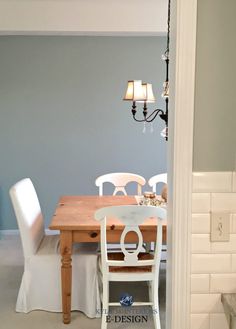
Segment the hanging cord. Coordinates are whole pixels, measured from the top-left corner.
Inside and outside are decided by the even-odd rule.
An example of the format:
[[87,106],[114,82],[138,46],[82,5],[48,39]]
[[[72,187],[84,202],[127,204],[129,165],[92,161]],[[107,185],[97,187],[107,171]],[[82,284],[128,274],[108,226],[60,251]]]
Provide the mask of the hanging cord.
[[169,0],[168,3],[168,11],[167,28],[167,41],[166,50],[164,55],[164,59],[166,63],[166,79],[164,87],[164,97],[166,94],[167,98],[169,94],[168,95],[169,89],[168,91],[169,77],[169,54],[170,36],[170,4],[171,0]]
[[168,0],[168,9],[167,28],[167,44],[165,53],[166,71],[166,80],[164,84],[164,87],[163,96],[165,99],[166,107],[165,116],[164,116],[166,124],[166,129],[167,135],[166,133],[165,139],[168,140],[168,117],[169,99],[169,54],[170,36],[170,10],[171,0]]
[[169,57],[169,52],[170,36],[170,6],[171,0],[169,0],[168,3],[168,12],[167,27],[167,45],[166,49],[165,54],[167,57],[168,59]]

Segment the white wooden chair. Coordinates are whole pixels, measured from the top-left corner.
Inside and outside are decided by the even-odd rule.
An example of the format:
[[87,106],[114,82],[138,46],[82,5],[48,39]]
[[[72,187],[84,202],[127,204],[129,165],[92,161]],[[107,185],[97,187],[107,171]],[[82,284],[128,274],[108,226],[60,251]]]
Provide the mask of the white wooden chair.
[[137,195],[141,195],[142,193],[142,186],[144,186],[146,182],[146,180],[141,176],[136,174],[128,173],[110,173],[98,177],[95,182],[96,186],[100,187],[99,188],[99,195],[102,196],[103,194],[103,184],[106,183],[110,183],[114,185],[115,187],[115,191],[114,189],[113,195],[115,195],[119,192],[124,193],[122,194],[127,195],[125,188],[128,183],[135,182],[137,183]]
[[[153,192],[155,192],[156,194],[157,189],[157,185],[160,184],[167,184],[167,173],[163,173],[151,177],[148,181],[149,186],[152,187]],[[162,253],[162,261],[165,262],[166,262],[166,260],[165,253]],[[167,248],[165,244],[162,249],[163,252],[166,252]],[[147,249],[152,250],[152,248],[153,248],[151,244],[146,245],[148,246]]]
[[[151,287],[149,296],[150,300],[149,302],[134,302],[132,306],[141,306],[148,305],[152,306],[154,319],[155,329],[161,329],[160,324],[158,292],[160,258],[162,245],[162,219],[166,218],[166,210],[160,207],[146,206],[139,206],[132,205],[128,206],[118,206],[102,208],[96,211],[95,215],[95,219],[101,222],[101,263],[103,287],[103,298],[102,296],[103,307],[102,322],[101,329],[107,329],[106,316],[109,311],[109,306],[120,306],[120,303],[114,302],[109,302],[109,282],[114,281],[149,281]],[[121,249],[121,253],[108,253],[107,247],[106,228],[106,221],[110,218],[118,218],[124,225],[124,229],[121,235],[120,241]],[[145,219],[150,217],[155,217],[157,221],[156,249],[154,254],[142,253],[143,238],[139,226],[143,223]],[[131,252],[126,249],[125,238],[129,232],[134,232],[137,234],[138,240],[137,248]]]
[[[57,312],[62,312],[61,283],[61,258],[59,250],[59,235],[45,235],[44,228],[43,217],[37,195],[33,185],[30,179],[26,178],[15,184],[10,190],[10,195],[18,224],[23,248],[24,258],[24,271],[18,295],[16,306],[16,311],[27,313],[33,310],[43,310]],[[80,243],[73,252],[72,256],[73,260],[72,281],[72,296],[71,309],[82,311],[89,317],[99,317],[97,311],[101,306],[98,282],[97,265],[97,254],[96,250],[83,248],[85,246]]]
[[[137,195],[141,195],[142,193],[142,188],[146,183],[146,179],[141,176],[136,174],[130,173],[110,173],[98,177],[95,181],[96,186],[100,187],[99,188],[99,195],[102,196],[103,194],[103,184],[105,183],[109,183],[113,184],[115,188],[113,194],[114,195],[118,194],[120,192],[124,194],[125,195],[127,195],[125,188],[127,184],[133,182],[137,183]],[[108,249],[111,250],[119,250],[119,249],[117,245],[118,244],[110,243]],[[131,248],[134,246],[131,244],[129,244],[129,248]]]
[[151,188],[152,187],[153,192],[157,193],[156,192],[156,189],[158,184],[161,183],[167,184],[167,173],[163,173],[161,174],[156,175],[152,177],[148,180],[148,183]]

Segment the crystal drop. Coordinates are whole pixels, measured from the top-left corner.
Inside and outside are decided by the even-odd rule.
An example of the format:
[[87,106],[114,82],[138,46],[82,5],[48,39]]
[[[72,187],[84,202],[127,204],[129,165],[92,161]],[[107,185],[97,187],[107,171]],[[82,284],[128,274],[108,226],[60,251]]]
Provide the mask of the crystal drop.
[[143,132],[145,135],[146,131],[146,122],[144,122],[143,129],[142,133]]

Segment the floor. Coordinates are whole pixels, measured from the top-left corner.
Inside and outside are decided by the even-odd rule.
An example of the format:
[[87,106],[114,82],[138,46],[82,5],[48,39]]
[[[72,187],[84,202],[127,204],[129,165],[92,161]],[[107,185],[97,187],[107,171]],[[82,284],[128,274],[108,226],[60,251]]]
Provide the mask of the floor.
[[[80,312],[72,312],[72,317],[70,325],[63,325],[61,313],[55,313],[40,311],[34,311],[28,314],[18,313],[15,312],[15,304],[23,270],[23,257],[20,239],[19,236],[4,236],[0,238],[0,327],[6,329],[43,329],[67,329],[100,329],[101,319],[90,319],[88,318]],[[165,329],[165,289],[166,285],[165,278],[165,264],[162,263],[161,267],[160,286],[159,290],[160,294],[160,305],[161,329]],[[148,315],[146,323],[134,323],[130,324],[120,323],[112,323],[108,325],[108,329],[123,329],[127,328],[131,329],[140,328],[144,326],[150,329],[154,328],[152,316]],[[147,288],[145,284],[135,284],[129,289],[129,292],[137,302],[141,298],[147,298]],[[116,283],[111,289],[111,293],[112,299],[117,301],[117,296],[119,296],[122,291],[127,291],[126,287]],[[145,315],[150,313],[151,309],[147,309]]]

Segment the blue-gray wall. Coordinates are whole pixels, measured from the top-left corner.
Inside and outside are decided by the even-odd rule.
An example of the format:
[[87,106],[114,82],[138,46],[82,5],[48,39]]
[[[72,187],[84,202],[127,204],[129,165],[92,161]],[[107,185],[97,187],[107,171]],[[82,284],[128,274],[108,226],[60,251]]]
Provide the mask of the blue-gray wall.
[[197,50],[196,57],[196,81],[195,104],[194,131],[194,152],[193,171],[229,171],[236,170],[236,90],[235,86],[236,68],[235,60],[236,56],[236,44],[235,40],[236,22],[235,18],[236,8],[236,0],[230,0],[224,1],[220,0],[198,0]]
[[2,36],[0,40],[0,148],[1,152],[0,169],[0,229],[12,229],[17,228],[8,193],[10,186],[24,177],[30,177],[35,185],[45,217],[46,227],[49,223],[59,196],[65,194],[94,194],[98,192],[94,184],[95,178],[103,173],[122,171],[138,173],[147,179],[155,174],[166,171],[166,142],[160,136],[160,132],[164,127],[163,121],[157,119],[154,123],[154,132],[142,134],[142,124],[135,123],[131,117],[130,111],[131,103],[122,101],[128,79],[137,79],[152,82],[157,100],[158,107],[165,107],[160,95],[165,74],[161,55],[165,49],[165,37],[96,37],[60,36],[56,37]]

